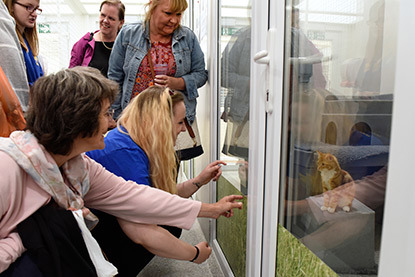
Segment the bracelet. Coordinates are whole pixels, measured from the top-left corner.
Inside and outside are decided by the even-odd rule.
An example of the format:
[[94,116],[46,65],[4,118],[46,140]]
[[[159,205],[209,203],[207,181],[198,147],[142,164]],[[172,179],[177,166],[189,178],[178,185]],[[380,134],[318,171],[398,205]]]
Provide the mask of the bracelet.
[[200,252],[198,247],[197,246],[193,246],[195,247],[197,251],[195,257],[191,260],[190,261],[190,262],[194,262],[198,257]]
[[201,184],[198,182],[192,182],[193,186],[194,184],[199,190],[201,188]]
[[194,262],[198,257],[200,252],[198,247],[197,246],[193,246],[195,247],[197,252],[196,253],[195,257],[191,260],[190,261],[190,262]]

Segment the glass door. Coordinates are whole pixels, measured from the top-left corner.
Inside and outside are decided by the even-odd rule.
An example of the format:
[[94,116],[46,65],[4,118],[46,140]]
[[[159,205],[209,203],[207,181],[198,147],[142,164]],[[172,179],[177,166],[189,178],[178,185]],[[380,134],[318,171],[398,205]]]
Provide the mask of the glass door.
[[[271,53],[270,45],[282,49],[282,62],[275,64],[276,57],[270,56],[270,88],[281,86],[282,96],[270,89],[270,98],[283,104],[274,106],[267,125],[267,150],[275,140],[281,140],[279,154],[266,162],[266,172],[265,207],[270,207],[271,211],[265,211],[264,250],[274,261],[267,261],[264,253],[265,265],[274,265],[274,269],[264,266],[263,273],[267,275],[273,272],[278,276],[376,276],[378,271],[387,175],[392,121],[392,108],[394,97],[398,25],[398,2],[386,0],[370,0],[366,1],[350,0],[298,0],[294,1],[270,1],[268,52]],[[277,218],[278,234],[275,252],[267,251],[267,237],[276,226],[269,226],[273,215]],[[269,124],[280,121],[282,129],[273,131]],[[276,161],[280,162],[279,173],[272,173]],[[279,183],[277,192],[274,186]]]

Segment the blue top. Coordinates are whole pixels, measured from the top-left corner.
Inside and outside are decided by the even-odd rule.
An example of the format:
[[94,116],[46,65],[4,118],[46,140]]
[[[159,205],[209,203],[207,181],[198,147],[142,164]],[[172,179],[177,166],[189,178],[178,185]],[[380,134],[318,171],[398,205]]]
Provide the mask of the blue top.
[[[149,32],[148,24],[140,23],[131,23],[123,26],[114,43],[109,62],[108,78],[119,83],[121,92],[117,97],[112,107],[115,111],[115,117],[117,117],[130,101],[133,88],[136,79],[136,75],[140,65],[147,52],[147,45],[150,45]],[[183,93],[185,97],[186,112],[186,116],[190,123],[194,121],[198,94],[197,89],[205,84],[208,78],[208,73],[205,67],[204,55],[195,34],[188,27],[182,26],[174,31],[172,39],[172,49],[176,64],[176,72],[175,77],[182,77],[185,82],[185,89]]]
[[43,76],[43,71],[37,57],[34,57],[31,49],[26,39],[24,38],[25,43],[28,49],[28,51],[26,51],[23,47],[22,50],[26,66],[27,75],[28,81],[30,86],[32,86],[35,81],[42,76]]
[[125,133],[121,132],[116,128],[108,132],[104,140],[105,142],[105,148],[101,150],[100,149],[87,152],[86,154],[91,158],[98,162],[108,170],[118,176],[122,177],[126,180],[134,181],[137,183],[152,186],[149,174],[150,167],[148,158],[145,153],[131,138],[127,133],[126,129],[122,127],[121,128]]

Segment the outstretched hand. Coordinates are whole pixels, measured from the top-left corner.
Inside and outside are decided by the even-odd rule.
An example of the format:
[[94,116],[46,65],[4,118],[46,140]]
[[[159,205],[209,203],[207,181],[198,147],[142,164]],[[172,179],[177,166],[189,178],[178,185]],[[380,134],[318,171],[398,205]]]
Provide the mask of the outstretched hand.
[[204,185],[210,182],[211,180],[216,181],[218,180],[222,173],[221,166],[226,164],[225,162],[218,160],[213,162],[206,166],[200,174],[195,178],[197,182],[198,182],[202,185]]
[[241,202],[237,202],[234,200],[239,200],[243,199],[243,195],[230,195],[224,197],[217,202],[212,204],[202,203],[202,205],[198,215],[200,217],[217,218],[222,215],[228,218],[233,216],[233,209],[237,208],[238,209],[242,209],[243,205]]
[[[235,200],[239,199],[243,199],[243,196],[241,195],[228,195],[230,196],[226,196],[219,200],[216,204],[220,205],[221,209],[225,209],[219,214],[228,218],[233,216],[234,212],[233,209],[235,208],[242,209],[243,203],[241,202],[235,202]],[[226,208],[229,207],[231,208]]]

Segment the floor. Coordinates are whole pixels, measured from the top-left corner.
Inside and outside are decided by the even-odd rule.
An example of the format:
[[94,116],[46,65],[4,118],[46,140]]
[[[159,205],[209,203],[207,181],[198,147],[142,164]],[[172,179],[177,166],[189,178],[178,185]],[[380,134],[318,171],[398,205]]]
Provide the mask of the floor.
[[[166,276],[173,277],[193,277],[197,276],[206,277],[212,276],[217,277],[225,276],[221,270],[213,250],[211,255],[203,264],[197,264],[189,262],[158,257],[154,257],[152,261],[143,269],[137,277],[162,277]],[[193,245],[206,240],[198,222],[196,221],[192,228],[188,231],[184,230],[182,234],[181,239]]]

